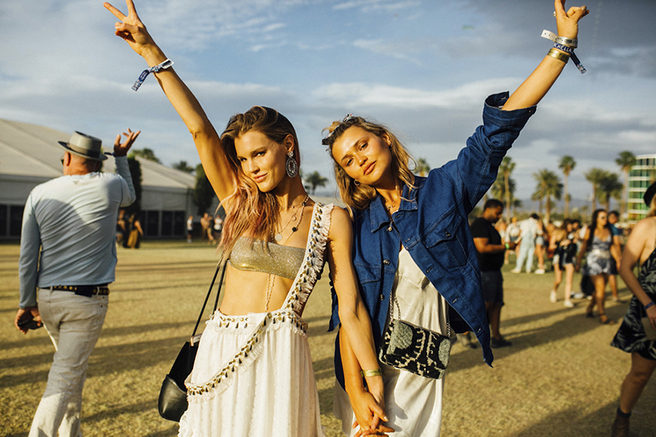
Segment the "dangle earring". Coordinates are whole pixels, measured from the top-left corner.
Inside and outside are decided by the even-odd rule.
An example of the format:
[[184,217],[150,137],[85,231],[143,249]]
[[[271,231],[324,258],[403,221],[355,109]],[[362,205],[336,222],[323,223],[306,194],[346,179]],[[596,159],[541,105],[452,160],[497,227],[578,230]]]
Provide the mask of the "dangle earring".
[[297,177],[298,173],[298,165],[295,159],[294,160],[294,155],[293,150],[291,150],[287,153],[288,157],[285,164],[286,172],[287,176],[291,178]]
[[353,182],[355,186],[360,186],[360,182],[354,179]]

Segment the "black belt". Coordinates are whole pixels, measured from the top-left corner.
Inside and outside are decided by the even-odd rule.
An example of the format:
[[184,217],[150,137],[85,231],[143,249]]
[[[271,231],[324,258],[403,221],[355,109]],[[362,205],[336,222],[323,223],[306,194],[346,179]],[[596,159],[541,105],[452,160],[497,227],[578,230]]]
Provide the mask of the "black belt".
[[90,297],[94,295],[109,295],[109,289],[105,283],[100,285],[80,286],[56,286],[48,287],[52,289],[50,290],[69,291],[76,293],[74,294]]

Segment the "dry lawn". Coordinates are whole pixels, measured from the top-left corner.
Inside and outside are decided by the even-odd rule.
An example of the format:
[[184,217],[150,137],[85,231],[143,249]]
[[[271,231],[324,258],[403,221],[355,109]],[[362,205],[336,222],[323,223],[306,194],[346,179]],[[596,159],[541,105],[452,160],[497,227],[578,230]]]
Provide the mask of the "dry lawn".
[[[444,400],[443,436],[607,436],[617,405],[620,385],[629,368],[630,359],[627,354],[608,346],[616,329],[583,317],[585,301],[580,301],[573,310],[547,300],[553,275],[506,274],[506,303],[502,315],[502,330],[514,346],[496,351],[494,368],[486,367],[479,351],[454,345]],[[176,436],[177,425],[158,417],[156,401],[160,385],[184,340],[191,331],[215,266],[216,258],[212,247],[198,243],[146,241],[140,250],[119,249],[118,281],[112,287],[109,311],[101,337],[91,358],[84,394],[83,429],[86,436]],[[17,260],[19,251],[17,244],[2,244],[0,251],[0,435],[27,436],[32,417],[44,388],[54,349],[45,330],[32,331],[25,337],[12,326],[18,300]],[[310,340],[321,403],[323,423],[329,436],[340,436],[339,424],[332,414],[333,367],[332,363],[334,335],[326,332],[330,305],[328,285],[325,274],[309,302],[304,316],[309,324]],[[651,380],[634,411],[632,436],[656,436],[656,382]],[[621,305],[609,302],[607,312],[616,322],[621,320],[630,294],[620,281]]]

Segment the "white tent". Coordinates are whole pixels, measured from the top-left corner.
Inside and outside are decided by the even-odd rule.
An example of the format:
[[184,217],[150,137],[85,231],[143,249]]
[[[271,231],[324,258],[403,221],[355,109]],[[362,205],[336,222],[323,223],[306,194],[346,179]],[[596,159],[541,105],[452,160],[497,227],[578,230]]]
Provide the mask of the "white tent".
[[[41,126],[0,119],[0,238],[14,238],[19,236],[24,204],[31,190],[39,184],[62,175],[61,158],[64,151],[57,141],[67,141],[70,137],[70,133],[65,133]],[[141,206],[143,211],[142,222],[146,236],[180,236],[184,234],[186,218],[196,212],[192,199],[192,193],[195,183],[195,177],[189,174],[138,157],[142,172],[142,191]],[[114,163],[111,157],[103,163],[103,172],[114,172]],[[114,143],[109,144],[105,140],[103,149],[110,150]]]

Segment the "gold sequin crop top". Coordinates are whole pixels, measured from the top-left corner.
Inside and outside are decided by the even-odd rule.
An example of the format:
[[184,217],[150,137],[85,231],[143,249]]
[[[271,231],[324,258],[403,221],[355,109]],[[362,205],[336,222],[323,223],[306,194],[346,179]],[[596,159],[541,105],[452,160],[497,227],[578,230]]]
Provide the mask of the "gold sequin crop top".
[[304,248],[286,246],[273,243],[268,243],[268,250],[263,240],[255,240],[251,249],[251,239],[244,237],[240,237],[235,244],[233,248],[228,262],[234,267],[240,270],[263,272],[291,279],[295,278],[301,266],[304,256]]

